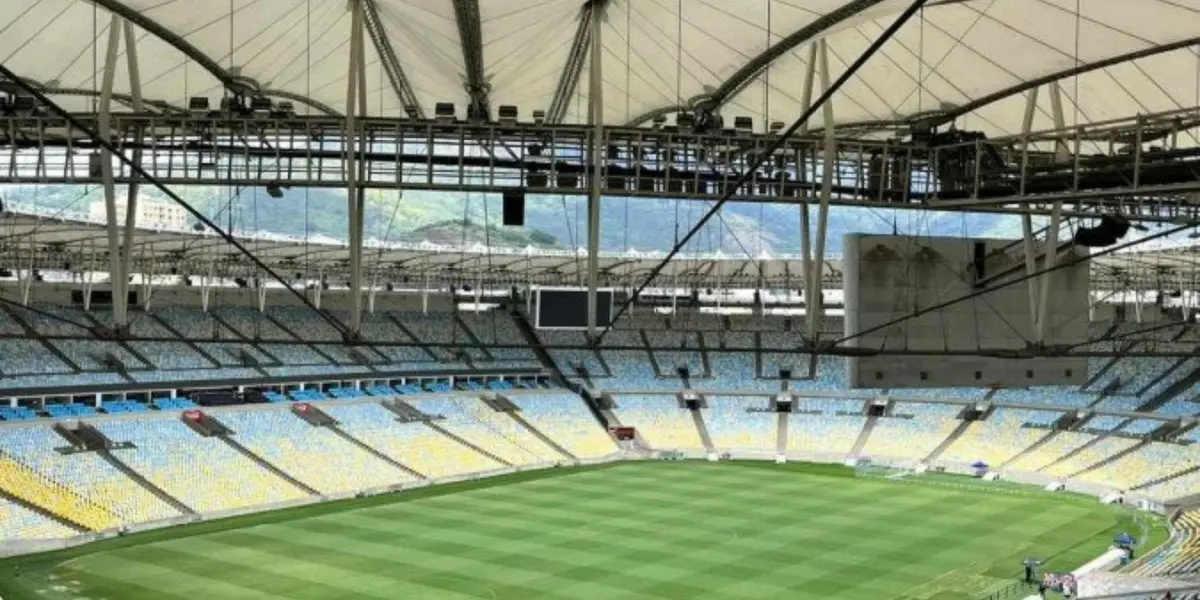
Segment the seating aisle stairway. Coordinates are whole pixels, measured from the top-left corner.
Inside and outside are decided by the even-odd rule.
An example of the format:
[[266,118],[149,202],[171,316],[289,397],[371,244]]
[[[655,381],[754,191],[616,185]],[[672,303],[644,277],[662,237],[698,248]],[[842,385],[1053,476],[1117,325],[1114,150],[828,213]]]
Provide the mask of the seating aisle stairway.
[[356,403],[358,404],[326,405],[322,407],[327,414],[338,421],[340,427],[363,442],[421,474],[433,479],[496,470],[505,465],[417,421],[399,422],[395,414],[377,403]]
[[177,418],[149,418],[137,420],[123,420],[97,423],[97,427],[112,441],[133,443],[134,448],[113,450],[116,456],[147,479],[188,506],[202,513],[242,509],[247,507],[285,502],[308,497],[307,493],[240,453],[218,437],[204,437],[189,428]]
[[530,393],[526,394],[510,393],[506,397],[521,408],[519,417],[577,458],[597,458],[615,453],[619,450],[612,437],[603,427],[585,405],[583,399],[573,394]]
[[679,400],[673,395],[619,395],[614,398],[617,406],[614,411],[622,424],[634,427],[642,438],[655,450],[680,450],[701,451],[706,449],[690,411],[679,406]]
[[364,451],[325,428],[311,426],[286,410],[270,409],[222,411],[215,416],[236,433],[231,437],[274,466],[313,489],[324,494],[352,493],[365,489],[382,488],[415,481],[413,476]]

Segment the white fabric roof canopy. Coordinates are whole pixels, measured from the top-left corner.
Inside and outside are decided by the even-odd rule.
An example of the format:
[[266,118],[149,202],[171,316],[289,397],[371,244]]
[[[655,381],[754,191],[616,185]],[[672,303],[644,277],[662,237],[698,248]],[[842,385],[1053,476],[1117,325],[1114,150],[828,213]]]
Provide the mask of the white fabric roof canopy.
[[[948,106],[958,106],[1042,76],[1169,44],[1183,47],[1061,80],[1066,125],[1200,106],[1200,45],[1183,43],[1200,37],[1200,0],[932,0],[833,99],[836,124],[891,119]],[[0,19],[0,62],[25,77],[59,89],[98,90],[112,8],[142,17],[137,36],[143,96],[185,106],[189,96],[222,96],[222,82],[201,64],[204,56],[226,73],[251,78],[263,87],[311,99],[341,112],[345,109],[351,15],[346,0],[96,0],[6,0]],[[621,124],[656,109],[678,105],[717,89],[756,55],[856,0],[608,0],[603,28],[605,123]],[[478,0],[483,63],[492,106],[517,105],[523,118],[550,105],[583,11],[581,0]],[[463,116],[470,98],[463,84],[467,72],[453,0],[372,0],[401,67],[427,116],[439,101],[453,101]],[[729,98],[722,111],[726,118],[752,116],[759,131],[773,120],[789,121],[798,116],[809,53],[803,42],[787,51]],[[831,76],[836,77],[888,26],[909,0],[857,1],[870,7],[814,33],[828,41]],[[1019,133],[1025,100],[1022,93],[984,106],[964,116],[958,126],[998,135]],[[402,116],[402,103],[390,86],[376,50],[367,40],[368,109],[373,116]],[[585,121],[588,66],[587,60],[564,120]],[[1034,129],[1052,128],[1049,100],[1042,94]],[[161,37],[163,31],[185,42],[199,55],[189,56]],[[63,102],[74,110],[90,110],[91,99],[70,97]],[[114,89],[130,92],[122,59]],[[820,111],[811,126],[822,126]]]

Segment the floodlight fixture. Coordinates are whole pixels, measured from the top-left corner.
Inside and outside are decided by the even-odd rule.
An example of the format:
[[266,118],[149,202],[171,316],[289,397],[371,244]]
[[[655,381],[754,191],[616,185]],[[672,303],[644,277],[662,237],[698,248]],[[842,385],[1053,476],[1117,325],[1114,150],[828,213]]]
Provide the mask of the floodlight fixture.
[[435,106],[435,120],[441,123],[452,123],[456,121],[456,109],[454,104],[450,102],[438,102]]
[[518,107],[511,105],[502,105],[498,108],[497,119],[500,124],[507,125],[515,125],[518,118]]

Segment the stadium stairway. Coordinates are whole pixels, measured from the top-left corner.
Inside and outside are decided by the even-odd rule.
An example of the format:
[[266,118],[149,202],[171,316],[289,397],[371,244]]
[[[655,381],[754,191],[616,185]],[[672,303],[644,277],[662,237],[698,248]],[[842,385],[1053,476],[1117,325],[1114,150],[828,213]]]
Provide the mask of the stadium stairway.
[[[568,374],[562,371],[546,349],[544,344],[523,312],[517,311],[511,314],[515,326],[542,364],[553,372],[560,383],[565,384]],[[610,373],[605,365],[605,376],[609,376]],[[599,353],[593,350],[593,354],[599,359]]]
[[1130,489],[1137,491],[1156,485],[1184,476],[1200,471],[1200,465],[1197,465],[1178,472],[1144,482],[1139,484]]
[[606,408],[598,410],[603,418],[603,422],[607,424],[608,427],[618,427],[622,425],[620,420],[617,415],[613,412],[611,408]]
[[714,375],[711,366],[710,357],[707,348],[704,332],[697,332],[698,347],[698,351],[701,362],[703,373],[705,378],[710,378]]
[[58,514],[42,506],[27,500],[21,497],[8,492],[0,487],[0,499],[13,503],[75,531],[82,534],[93,530],[67,517]]
[[788,433],[789,413],[779,412],[777,415],[777,453],[781,455],[786,454],[788,445]]
[[440,361],[442,357],[440,356],[429,347],[405,325],[401,321],[391,313],[385,312],[384,315],[393,322],[393,323],[405,336],[418,343],[417,348],[428,356],[433,360]]
[[549,437],[544,434],[520,415],[517,410],[504,411],[515,421],[548,446],[565,457],[572,460],[577,460],[577,457]]
[[23,312],[6,306],[0,306],[0,315],[7,314],[11,321],[17,325],[24,333],[41,346],[67,367],[72,372],[81,372],[83,369],[54,344],[40,337],[40,333],[30,325],[24,317],[25,315],[17,313]]
[[183,503],[144,477],[106,449],[96,450],[98,456],[140,486],[182,514],[187,515],[196,515],[196,511]]
[[47,478],[19,461],[0,453],[0,493],[6,498],[52,518],[59,522],[84,531],[99,531],[119,527],[120,520],[106,508],[97,504],[69,488]]
[[514,466],[511,462],[506,461],[476,445],[471,443],[459,436],[454,434],[442,427],[431,421],[424,421],[425,424],[439,433],[473,450],[478,453],[491,459],[504,466]]
[[[761,350],[762,346],[761,341],[761,332],[755,331],[753,335],[754,357],[753,355],[754,365],[754,376],[757,378],[763,377],[763,358]],[[788,382],[784,381],[782,386],[782,391],[787,391],[786,384]]]
[[654,346],[651,342],[645,330],[638,329],[637,333],[647,357],[647,359],[651,366],[654,373],[660,377],[667,377],[674,378],[678,376],[676,372],[664,373],[656,357],[654,352],[648,349]]
[[1054,438],[1060,432],[1057,430],[1050,430],[1042,437],[1025,449],[1019,452],[1011,457],[997,468],[997,470],[1003,469],[1009,465],[1015,463],[1038,449]]
[[1046,471],[1059,464],[1072,458],[1078,454],[1095,445],[1109,436],[1103,434],[1096,434],[1093,438],[1069,451],[1061,455],[1056,459],[1046,464],[1038,470],[1041,471]]
[[603,368],[605,377],[609,378],[614,377],[613,370],[604,357],[603,353],[596,349],[592,349],[591,351],[599,365]]
[[320,496],[319,492],[296,479],[274,465],[264,459],[256,453],[238,442],[228,435],[217,436],[235,450],[268,471],[308,494],[312,496]]
[[73,428],[62,422],[55,424],[51,429],[79,452],[92,452],[147,491],[182,514],[193,515],[195,511],[147,479],[112,453],[109,448],[119,447],[101,431],[89,423],[80,421]]
[[714,452],[714,446],[704,421],[700,408],[692,408],[690,411],[699,436],[707,452]]
[[381,406],[395,414],[404,421],[424,421],[430,418],[409,404],[401,400],[394,399],[389,401],[387,400],[381,402]]
[[330,424],[325,426],[327,430],[342,438],[366,452],[408,474],[420,480],[427,480],[427,476],[405,465],[364,442],[335,424]]
[[1130,447],[1115,453],[1097,462],[1069,475],[1068,478],[1074,478],[1116,461],[1145,447],[1150,444],[1150,440],[1142,440]]
[[873,415],[867,417],[866,421],[863,428],[849,453],[850,456],[858,456],[862,451],[870,437],[873,430],[878,421],[878,417]]
[[971,425],[973,421],[962,419],[952,432],[922,461],[927,464],[931,463],[939,458],[954,442],[958,440]]
[[[118,347],[148,367],[153,368],[154,363],[144,354],[132,345],[125,341],[117,338],[116,342]],[[84,313],[90,319],[95,320],[90,313]],[[96,325],[100,325],[97,321]]]
[[467,341],[472,348],[488,360],[492,360],[495,358],[489,349],[485,348],[483,342],[476,333],[472,330],[459,313],[455,312],[452,317],[457,327],[466,337]]
[[151,312],[145,312],[141,314],[146,318],[153,321],[158,326],[170,333],[171,337],[181,340],[193,351],[209,363],[211,368],[219,368],[221,365],[220,361],[207,351],[191,340],[190,336],[185,335],[158,315]]
[[[1200,368],[1198,368],[1166,388],[1158,395],[1137,407],[1138,412],[1154,412],[1160,407],[1169,402],[1180,394],[1192,388],[1200,379]],[[1192,352],[1200,352],[1200,348],[1198,348]]]

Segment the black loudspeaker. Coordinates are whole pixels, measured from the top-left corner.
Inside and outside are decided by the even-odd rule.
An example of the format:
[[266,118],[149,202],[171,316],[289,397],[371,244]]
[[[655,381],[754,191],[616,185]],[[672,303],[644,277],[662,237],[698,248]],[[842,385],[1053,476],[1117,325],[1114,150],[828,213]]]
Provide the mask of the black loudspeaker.
[[525,218],[525,195],[523,190],[506,190],[503,194],[503,225],[508,226],[524,226]]
[[1082,246],[1093,247],[1102,247],[1114,244],[1128,233],[1130,222],[1124,217],[1120,215],[1104,215],[1097,226],[1092,228],[1081,228],[1076,231],[1074,238],[1074,243]]

